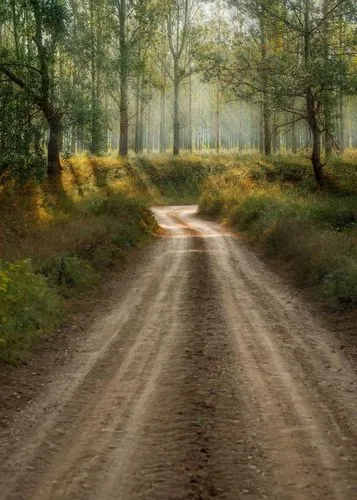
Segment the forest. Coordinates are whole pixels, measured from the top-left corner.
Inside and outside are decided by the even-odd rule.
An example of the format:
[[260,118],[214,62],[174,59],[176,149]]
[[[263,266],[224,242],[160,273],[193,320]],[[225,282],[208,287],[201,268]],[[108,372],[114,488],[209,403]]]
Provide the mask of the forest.
[[294,153],[310,150],[316,181],[322,185],[324,158],[357,146],[356,6],[354,0],[296,0],[267,2],[263,0],[202,1],[198,0],[123,0],[114,1],[2,0],[0,8],[0,99],[2,112],[0,119],[0,174],[4,176],[33,177],[58,176],[61,169],[60,155],[65,158],[84,152],[92,155],[166,152],[221,150],[258,151],[266,155],[286,151]]
[[0,293],[0,358],[17,364],[37,338],[57,326],[77,295],[97,286],[113,264],[134,248],[147,242],[159,230],[149,207],[156,204],[199,203],[200,214],[222,220],[248,236],[252,243],[263,246],[266,255],[278,255],[291,269],[299,285],[315,288],[316,295],[336,310],[352,310],[357,303],[356,232],[357,152],[357,4],[352,0],[0,0]]
[[357,0],[0,0],[0,500],[20,499],[35,500],[357,500]]

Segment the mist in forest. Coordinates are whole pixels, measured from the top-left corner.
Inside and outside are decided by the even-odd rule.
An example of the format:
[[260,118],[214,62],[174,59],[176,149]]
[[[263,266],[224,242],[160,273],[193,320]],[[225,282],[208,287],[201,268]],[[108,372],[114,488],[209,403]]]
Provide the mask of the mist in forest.
[[283,151],[310,151],[316,179],[322,183],[323,156],[357,147],[356,2],[332,0],[297,0],[288,4],[279,1],[272,4],[264,0],[141,0],[51,0],[2,0],[0,7],[0,143],[1,151],[0,174],[15,166],[22,176],[42,174],[57,176],[61,169],[61,158],[84,152],[94,155],[169,152],[177,155],[184,151],[256,150],[266,155]]

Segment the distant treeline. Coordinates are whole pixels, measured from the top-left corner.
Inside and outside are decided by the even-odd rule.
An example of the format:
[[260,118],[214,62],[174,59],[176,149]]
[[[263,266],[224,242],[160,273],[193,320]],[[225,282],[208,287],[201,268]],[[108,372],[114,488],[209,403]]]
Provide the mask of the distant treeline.
[[176,156],[181,149],[190,150],[231,148],[260,150],[267,155],[282,150],[297,152],[309,147],[316,180],[323,185],[324,157],[357,145],[357,68],[356,1],[349,0],[297,0],[293,2],[258,0],[218,0],[211,2],[195,0],[2,0],[0,7],[0,175],[42,178],[46,175],[59,178],[61,170],[60,155],[68,156],[84,151],[94,155],[115,151],[124,157],[130,152],[172,151]]

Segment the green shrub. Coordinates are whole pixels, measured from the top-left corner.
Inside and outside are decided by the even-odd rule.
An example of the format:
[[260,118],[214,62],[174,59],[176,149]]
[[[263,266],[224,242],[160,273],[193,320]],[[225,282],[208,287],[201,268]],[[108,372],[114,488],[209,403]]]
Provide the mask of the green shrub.
[[224,171],[227,168],[218,160],[194,156],[184,155],[179,157],[140,157],[137,161],[137,165],[140,176],[140,170],[149,183],[155,187],[163,198],[167,201],[185,202],[190,201],[195,201],[202,190],[204,182],[207,178],[213,174]]
[[11,263],[0,260],[0,360],[12,363],[17,363],[24,359],[28,350],[48,328],[53,328],[58,322],[60,318],[61,306],[60,300],[54,291],[52,291],[44,277],[34,273],[30,260]]
[[157,224],[152,212],[148,209],[143,201],[118,194],[114,194],[105,198],[100,198],[92,199],[88,206],[88,212],[97,217],[102,217],[104,223],[107,227],[107,233],[110,237],[113,243],[123,249],[131,248],[139,243],[141,239],[150,234],[156,229]]
[[253,242],[258,243],[268,256],[279,257],[293,272],[299,285],[312,287],[319,298],[326,300],[331,307],[341,309],[353,307],[357,304],[357,201],[356,196],[348,196],[327,190],[323,192],[313,191],[309,185],[311,174],[307,172],[304,164],[297,163],[284,169],[284,161],[278,158],[261,162],[257,161],[226,173],[212,177],[206,183],[200,201],[200,211],[204,214],[214,215],[226,220],[234,227],[248,234]]
[[64,255],[60,256],[56,256],[41,267],[41,273],[47,277],[49,283],[53,288],[58,289],[61,294],[65,296],[72,295],[78,291],[82,291],[91,287],[98,281],[98,276],[87,261],[75,255]]
[[339,310],[357,306],[357,261],[356,257],[346,256],[341,256],[336,266],[330,269],[328,274],[325,279],[321,288],[324,295],[333,307]]
[[306,209],[306,217],[320,225],[326,226],[338,231],[354,226],[357,221],[357,206],[355,200],[341,199],[331,195],[327,198],[318,203],[314,203]]
[[[7,185],[6,197],[2,191],[1,201],[4,215],[1,226],[3,238],[1,247],[3,259],[16,261],[11,263],[0,261],[0,361],[18,362],[42,333],[49,332],[58,321],[61,302],[84,292],[98,283],[101,274],[129,249],[144,244],[151,236],[157,225],[153,215],[141,197],[142,193],[124,183],[113,181],[113,177],[125,177],[125,168],[119,161],[107,159],[71,159],[72,165],[68,163],[62,178],[68,196],[55,197],[52,189],[47,193],[45,187],[34,183],[12,192],[12,184]],[[72,185],[71,176],[75,177],[77,189]],[[92,168],[88,168],[88,162],[92,164]]]
[[204,197],[202,196],[199,209],[200,213],[203,214],[214,217],[218,217],[222,215],[224,206],[224,201],[220,195],[220,193],[215,191],[206,191]]

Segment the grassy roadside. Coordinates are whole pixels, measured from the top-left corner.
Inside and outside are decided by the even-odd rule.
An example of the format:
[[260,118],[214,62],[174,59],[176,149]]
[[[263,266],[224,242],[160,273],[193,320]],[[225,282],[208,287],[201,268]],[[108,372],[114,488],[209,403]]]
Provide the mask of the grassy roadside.
[[16,364],[24,360],[32,347],[40,338],[62,322],[72,298],[86,293],[97,284],[108,268],[112,266],[131,249],[143,245],[149,238],[157,226],[146,204],[148,194],[140,191],[127,173],[125,164],[116,159],[79,157],[66,162],[63,175],[65,195],[56,199],[42,186],[32,182],[20,187],[8,182],[2,186],[0,193],[0,210],[2,214],[0,227],[0,361]]
[[333,310],[344,311],[356,307],[357,303],[357,163],[354,158],[333,160],[327,170],[328,186],[325,192],[317,191],[308,162],[301,158],[274,157],[269,160],[248,157],[237,160],[236,165],[222,174],[211,177],[206,182],[200,201],[200,213],[226,221],[236,229],[247,235],[252,243],[258,245],[268,257],[278,258],[283,266],[292,271],[298,284],[313,290],[317,298],[325,303]]
[[124,160],[112,157],[92,157],[83,155],[63,161],[63,171],[62,180],[64,195],[56,199],[47,187],[31,181],[20,186],[10,179],[0,179],[0,306],[0,361],[16,364],[25,359],[34,344],[44,335],[60,324],[73,298],[86,293],[98,284],[104,273],[131,249],[143,245],[156,228],[156,223],[147,207],[151,204],[188,203],[197,202],[204,181],[210,175],[225,170],[225,159],[210,156],[184,155],[178,158],[167,155],[152,157],[145,156]]
[[209,154],[205,155],[189,154],[184,154],[178,157],[172,157],[171,155],[149,156],[142,156],[137,158],[135,165],[136,176],[138,187],[147,192],[152,203],[159,204],[196,204],[205,182],[209,177],[226,171],[230,157],[222,155]]
[[297,282],[314,290],[317,296],[335,310],[349,310],[357,305],[357,161],[355,157],[335,158],[328,170],[328,189],[324,192],[317,192],[308,161],[297,157],[275,157],[268,160],[255,156],[184,155],[178,158],[169,156],[141,157],[124,161],[117,158],[76,157],[64,162],[63,183],[65,195],[55,199],[45,187],[32,182],[20,187],[0,179],[0,251],[0,361],[20,363],[39,339],[61,322],[73,298],[84,295],[98,283],[107,270],[132,249],[147,242],[157,226],[147,205],[196,203],[199,196],[201,213],[224,220],[249,236],[250,240],[261,247],[267,256],[276,257],[295,274]]

